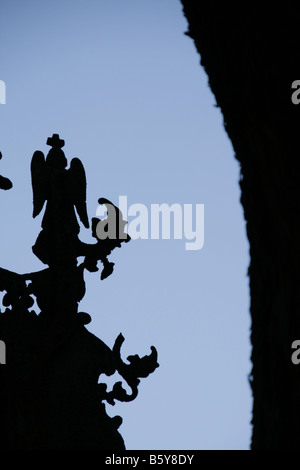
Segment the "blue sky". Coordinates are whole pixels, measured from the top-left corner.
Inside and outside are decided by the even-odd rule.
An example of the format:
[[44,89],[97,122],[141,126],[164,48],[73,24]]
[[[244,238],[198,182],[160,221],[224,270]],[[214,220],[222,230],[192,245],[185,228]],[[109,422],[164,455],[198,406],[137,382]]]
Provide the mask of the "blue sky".
[[[88,184],[87,200],[89,218],[96,216],[98,197],[105,197],[117,204],[120,195],[127,195],[128,204],[205,204],[205,244],[200,251],[186,251],[184,240],[136,240],[114,251],[110,259],[116,263],[114,275],[102,282],[97,274],[86,274],[87,292],[80,308],[93,316],[88,328],[110,347],[121,331],[125,337],[122,355],[150,353],[151,344],[158,349],[160,368],[141,383],[139,396],[133,403],[106,407],[110,416],[121,415],[124,420],[120,430],[128,449],[248,449],[251,432],[251,394],[247,378],[251,368],[249,333],[250,324],[248,278],[249,250],[240,198],[239,166],[223,126],[222,116],[208,85],[207,78],[192,40],[183,34],[188,28],[178,0],[103,0],[71,1],[3,0],[1,4],[0,27],[1,80],[6,82],[6,105],[0,105],[0,149],[3,155],[0,165],[0,174],[11,178],[15,186],[10,192],[1,192],[1,266],[22,273],[44,267],[30,250],[40,230],[41,216],[33,221],[30,163],[33,152],[38,149],[47,152],[46,139],[54,133],[59,133],[66,143],[64,150],[67,158],[80,157],[85,167]],[[93,242],[90,232],[82,227],[81,239]]]

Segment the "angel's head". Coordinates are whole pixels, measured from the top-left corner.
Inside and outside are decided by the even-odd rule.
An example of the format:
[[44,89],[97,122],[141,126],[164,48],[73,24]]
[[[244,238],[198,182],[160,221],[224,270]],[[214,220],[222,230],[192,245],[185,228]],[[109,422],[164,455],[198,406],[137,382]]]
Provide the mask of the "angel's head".
[[51,148],[47,155],[46,162],[47,166],[49,166],[58,169],[65,169],[68,163],[64,153],[60,148]]

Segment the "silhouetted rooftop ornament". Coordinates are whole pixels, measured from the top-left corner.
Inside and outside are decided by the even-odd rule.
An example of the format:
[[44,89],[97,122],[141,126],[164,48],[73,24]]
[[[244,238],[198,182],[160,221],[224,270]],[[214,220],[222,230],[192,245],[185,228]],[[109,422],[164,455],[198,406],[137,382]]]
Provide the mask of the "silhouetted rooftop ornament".
[[[99,198],[99,203],[107,206],[107,219],[92,218],[92,236],[97,243],[83,243],[79,237],[80,228],[77,215],[85,228],[89,228],[86,201],[86,179],[83,165],[78,158],[73,158],[67,170],[68,162],[62,149],[64,142],[56,133],[46,141],[51,147],[46,158],[41,151],[34,152],[31,164],[33,195],[33,217],[39,216],[46,202],[42,225],[42,229],[32,249],[34,253],[46,266],[42,271],[19,274],[0,268],[0,291],[4,291],[3,304],[5,310],[0,316],[0,337],[7,345],[7,372],[4,386],[10,399],[4,403],[8,411],[10,431],[10,447],[18,449],[124,449],[124,443],[117,429],[123,420],[119,417],[111,418],[106,414],[104,400],[113,405],[116,400],[128,402],[136,398],[141,377],[146,377],[158,367],[156,349],[152,346],[150,355],[141,358],[137,355],[128,357],[129,365],[122,361],[120,351],[124,338],[120,333],[112,350],[83,326],[91,321],[90,314],[78,311],[79,303],[85,295],[84,269],[94,273],[99,270],[98,261],[102,262],[101,281],[113,273],[114,264],[107,259],[111,252],[131,240],[125,230],[126,223],[120,210],[106,198]],[[100,374],[113,375],[116,371],[132,390],[129,395],[118,381],[109,392],[106,385],[98,382]],[[40,311],[32,310],[35,301]],[[78,265],[80,256],[85,260]]]

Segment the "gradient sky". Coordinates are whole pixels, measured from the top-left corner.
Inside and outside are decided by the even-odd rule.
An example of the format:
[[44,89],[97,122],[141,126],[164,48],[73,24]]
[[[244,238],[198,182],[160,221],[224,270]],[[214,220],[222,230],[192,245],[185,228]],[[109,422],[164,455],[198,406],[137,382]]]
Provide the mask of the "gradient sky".
[[[20,273],[38,270],[44,267],[30,250],[39,232],[42,215],[33,221],[30,163],[33,152],[38,149],[47,154],[46,138],[57,132],[66,142],[64,149],[67,158],[80,157],[85,167],[88,184],[88,211],[90,219],[96,215],[98,198],[103,196],[118,204],[119,195],[127,195],[129,205],[140,202],[148,207],[153,203],[205,204],[205,242],[202,251],[186,251],[184,240],[136,240],[114,251],[109,260],[116,262],[114,275],[102,282],[99,273],[86,274],[87,293],[79,308],[91,314],[92,322],[86,327],[111,347],[120,332],[124,334],[123,358],[130,354],[148,355],[152,344],[158,349],[160,368],[141,382],[139,397],[132,403],[106,407],[111,416],[119,414],[124,420],[120,430],[128,449],[248,449],[250,444],[252,402],[248,379],[251,367],[249,333],[250,326],[248,277],[249,249],[240,199],[239,166],[223,126],[222,116],[208,85],[207,78],[192,40],[184,35],[187,25],[179,0],[25,0],[2,0],[0,12],[0,80],[6,81],[6,105],[0,105],[0,149],[3,155],[0,165],[0,173],[13,181],[14,189],[1,193],[1,266]],[[82,227],[81,239],[95,243],[90,232]]]

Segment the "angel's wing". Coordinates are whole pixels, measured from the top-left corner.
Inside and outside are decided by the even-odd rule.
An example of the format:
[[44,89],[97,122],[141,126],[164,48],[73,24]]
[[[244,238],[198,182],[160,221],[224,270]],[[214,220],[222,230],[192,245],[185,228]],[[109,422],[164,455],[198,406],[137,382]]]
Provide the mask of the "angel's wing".
[[45,159],[44,154],[40,151],[36,151],[33,155],[31,162],[31,173],[33,193],[33,217],[35,218],[41,211],[43,207],[44,203],[47,198],[47,185],[48,180],[47,169],[45,163]]
[[71,192],[73,201],[80,219],[83,224],[86,228],[89,228],[89,224],[86,205],[86,177],[84,168],[81,162],[78,158],[73,158],[70,165],[70,169],[68,171],[70,178]]

